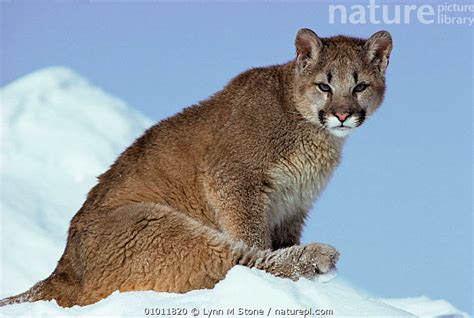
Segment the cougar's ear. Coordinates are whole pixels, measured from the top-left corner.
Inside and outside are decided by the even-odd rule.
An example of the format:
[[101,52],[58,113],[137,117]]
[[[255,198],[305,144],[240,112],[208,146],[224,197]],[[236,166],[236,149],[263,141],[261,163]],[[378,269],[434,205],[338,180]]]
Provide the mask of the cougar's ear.
[[317,61],[320,52],[323,45],[320,39],[314,31],[304,28],[299,30],[296,36],[295,42],[296,50],[296,60],[299,70],[304,69],[309,63]]
[[389,63],[389,59],[392,48],[392,38],[389,32],[385,31],[379,31],[375,33],[366,41],[365,46],[368,61],[373,64],[377,66],[381,72],[385,71]]

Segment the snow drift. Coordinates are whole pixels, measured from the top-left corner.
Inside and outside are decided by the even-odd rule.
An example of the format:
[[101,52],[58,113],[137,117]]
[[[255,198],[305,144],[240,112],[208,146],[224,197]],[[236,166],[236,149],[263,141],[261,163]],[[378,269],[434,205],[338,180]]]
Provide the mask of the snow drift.
[[[151,121],[129,107],[122,101],[108,95],[70,70],[59,66],[38,71],[12,83],[0,91],[1,140],[0,183],[1,187],[0,208],[2,212],[1,231],[1,298],[23,292],[52,272],[64,249],[69,221],[84,201],[86,193],[96,182],[95,177],[107,169],[117,155],[150,125]],[[2,307],[0,313],[5,316],[139,316],[150,315],[169,316],[175,315],[196,316],[309,316],[313,315],[342,316],[442,316],[467,316],[443,300],[433,301],[425,297],[398,299],[375,299],[353,289],[338,278],[325,282],[302,279],[297,282],[277,278],[257,270],[236,266],[214,289],[193,291],[182,295],[148,291],[144,292],[115,293],[94,305],[64,309],[52,302],[27,303]]]

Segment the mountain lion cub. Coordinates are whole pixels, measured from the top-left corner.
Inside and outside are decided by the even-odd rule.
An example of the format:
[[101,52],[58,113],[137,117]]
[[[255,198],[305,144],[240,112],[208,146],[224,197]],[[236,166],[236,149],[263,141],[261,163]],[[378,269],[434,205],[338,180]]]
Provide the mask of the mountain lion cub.
[[303,224],[313,201],[326,185],[339,160],[345,137],[363,123],[381,104],[385,88],[384,76],[392,46],[391,35],[385,31],[376,32],[367,40],[342,36],[321,39],[310,29],[301,29],[296,36],[296,58],[285,64],[251,69],[237,76],[222,90],[211,97],[150,128],[127,149],[99,179],[98,184],[90,191],[84,204],[71,221],[65,251],[53,273],[24,293],[1,301],[1,305],[30,301],[55,299],[60,306],[90,305],[117,291],[149,290],[182,293],[195,289],[212,288],[233,266],[238,264],[263,270],[278,276],[295,280],[301,277],[312,278],[333,268],[338,258],[338,251],[331,246],[317,243],[299,245]]

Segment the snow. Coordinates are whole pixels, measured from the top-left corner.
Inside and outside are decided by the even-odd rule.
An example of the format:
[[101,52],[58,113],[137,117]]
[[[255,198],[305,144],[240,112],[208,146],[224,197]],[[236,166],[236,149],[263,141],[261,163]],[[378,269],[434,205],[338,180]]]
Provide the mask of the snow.
[[[119,153],[153,123],[120,100],[107,94],[67,68],[53,67],[34,72],[12,83],[0,90],[0,160],[1,260],[1,283],[0,298],[23,292],[39,280],[47,277],[54,268],[64,249],[69,220],[80,207],[88,191],[96,182],[95,177],[107,169]],[[116,292],[107,298],[90,306],[65,309],[57,306],[55,301],[18,304],[0,308],[1,316],[36,317],[40,316],[123,317],[152,315],[169,316],[175,311],[186,316],[283,316],[310,316],[316,309],[333,311],[327,316],[409,316],[416,315],[430,317],[440,316],[467,317],[445,300],[431,300],[426,297],[395,299],[378,299],[354,289],[333,273],[313,281],[302,279],[296,282],[275,277],[262,271],[236,266],[212,290],[197,290],[182,295],[147,291],[123,293]]]

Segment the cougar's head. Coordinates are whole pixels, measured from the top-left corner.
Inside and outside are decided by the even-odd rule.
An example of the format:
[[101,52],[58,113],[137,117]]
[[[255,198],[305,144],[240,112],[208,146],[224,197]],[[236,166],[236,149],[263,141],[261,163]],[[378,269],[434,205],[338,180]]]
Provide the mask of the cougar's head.
[[388,65],[390,53],[392,48],[392,40],[390,34],[385,31],[379,31],[366,40],[356,38],[341,36],[329,38],[320,38],[310,29],[301,29],[297,34],[295,42],[296,48],[295,79],[294,91],[297,110],[302,114],[304,118],[317,125],[323,127],[336,136],[344,137],[362,124],[368,115],[372,114],[379,106],[383,99],[385,88],[385,71]]

